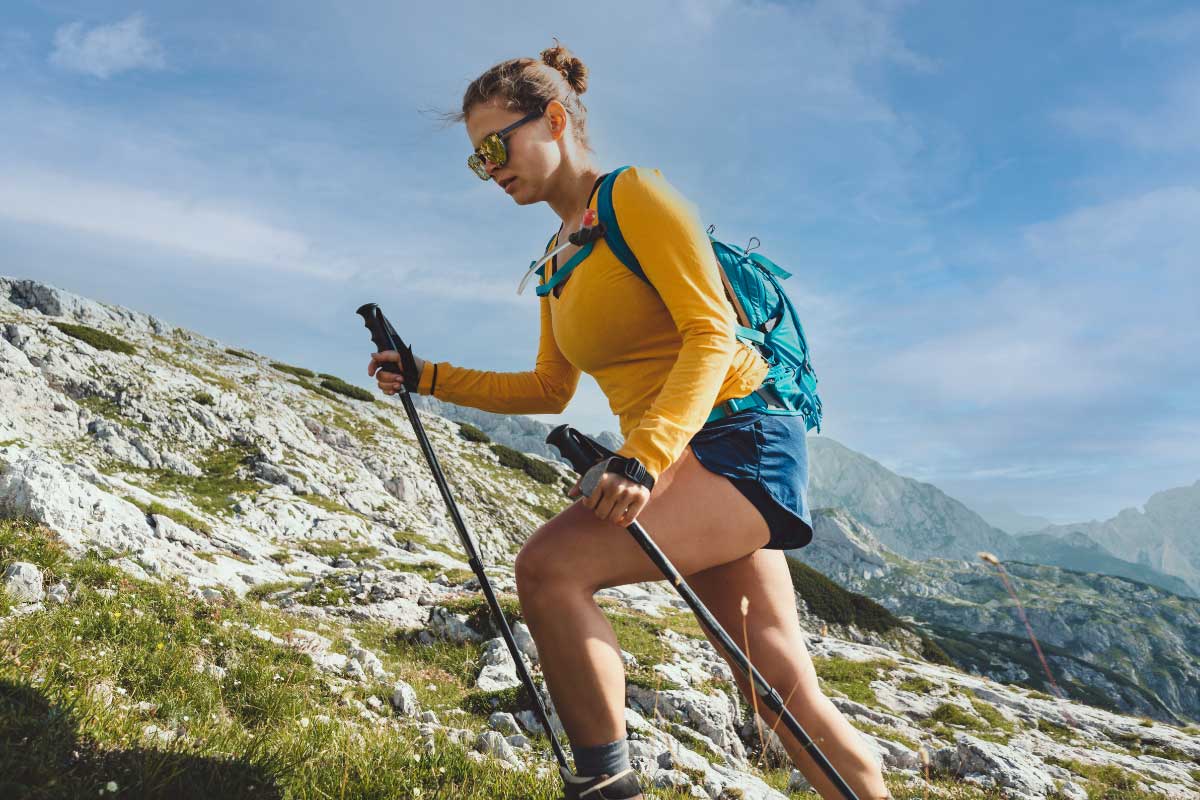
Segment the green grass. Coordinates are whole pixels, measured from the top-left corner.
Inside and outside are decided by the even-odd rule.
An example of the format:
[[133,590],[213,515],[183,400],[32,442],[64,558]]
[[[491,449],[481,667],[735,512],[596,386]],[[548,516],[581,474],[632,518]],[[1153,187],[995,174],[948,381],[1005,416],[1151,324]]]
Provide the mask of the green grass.
[[305,389],[336,403],[343,403],[344,401],[336,395],[302,378],[293,378],[290,382]]
[[532,478],[543,484],[553,484],[557,482],[559,473],[544,462],[532,458],[506,445],[495,443],[489,447],[498,457],[503,466],[523,471]]
[[198,404],[207,406],[211,406],[215,403],[213,396],[207,392],[198,392],[193,394],[191,399]]
[[898,689],[920,694],[926,694],[936,688],[936,684],[920,676],[910,676],[902,680],[898,685]]
[[423,562],[416,564],[402,563],[391,558],[382,562],[384,566],[391,570],[414,573],[420,575],[426,579],[431,581],[441,574],[445,574],[450,581],[456,584],[462,583],[474,577],[474,573],[470,569],[448,568],[436,562]]
[[345,396],[358,401],[373,403],[375,398],[372,393],[365,389],[348,383],[338,378],[326,378],[321,381],[320,386],[328,391]]
[[333,513],[365,519],[363,515],[332,499],[310,492],[302,496],[301,494],[300,499],[311,505]]
[[1134,773],[1114,765],[1098,765],[1086,764],[1070,759],[1064,759],[1053,756],[1044,757],[1045,763],[1063,767],[1086,779],[1085,787],[1089,800],[1150,800],[1164,797],[1160,794],[1140,790],[1135,787],[1143,779]]
[[80,405],[98,415],[122,425],[133,427],[141,431],[149,433],[150,429],[146,423],[132,419],[124,415],[115,401],[107,397],[95,396],[86,396],[75,401]]
[[831,624],[853,625],[862,629],[883,633],[898,628],[908,628],[903,622],[885,608],[866,596],[848,591],[818,571],[798,560],[789,558],[787,562],[794,588],[802,597],[814,615]]
[[459,435],[465,440],[478,443],[490,443],[491,439],[486,433],[475,426],[465,422],[459,422]]
[[[837,657],[827,658],[815,656],[812,660],[822,689],[830,688],[840,691],[850,699],[870,706],[879,707],[880,703],[874,691],[869,685],[871,681],[884,679],[884,670],[896,668],[897,663],[891,660],[881,659],[859,662]],[[790,688],[775,687],[786,695]]]
[[351,605],[353,601],[351,596],[339,578],[349,571],[327,574],[313,579],[310,586],[302,593],[292,596],[295,601],[303,605],[322,607]]
[[983,720],[950,703],[942,703],[932,712],[927,720],[922,720],[922,722],[930,721],[977,730],[983,730],[986,726]]
[[[251,637],[242,624],[280,630],[296,624],[284,615],[245,601],[204,603],[171,585],[132,580],[94,554],[70,563],[52,534],[29,523],[0,521],[0,545],[5,557],[39,562],[76,586],[73,603],[7,621],[0,629],[0,796],[44,800],[102,796],[109,782],[117,784],[119,796],[189,800],[204,798],[327,800],[331,798],[434,798],[449,792],[461,800],[513,797],[547,800],[558,797],[556,777],[538,780],[525,771],[507,771],[492,762],[476,765],[461,747],[438,733],[433,754],[425,753],[416,729],[405,724],[363,725],[336,685],[316,671],[307,655]],[[170,743],[142,737],[144,725],[185,733]],[[192,669],[198,658],[226,669],[220,677]],[[111,687],[111,705],[90,689],[101,684]],[[95,591],[97,587],[117,590],[110,598]],[[146,713],[132,708],[141,701],[150,704]],[[318,713],[330,717],[328,724],[316,721]]]
[[183,526],[200,533],[211,534],[212,530],[209,524],[181,510],[170,507],[156,501],[145,503],[130,496],[125,496],[124,499],[137,507],[148,516],[164,516]]
[[311,554],[321,557],[331,557],[335,558],[345,557],[357,562],[379,556],[382,551],[376,547],[352,541],[329,539],[331,540],[313,540],[305,543],[302,548]]
[[247,352],[232,348],[226,348],[224,352],[235,357],[246,360],[253,360],[253,356]]
[[315,378],[316,374],[312,371],[308,369],[289,365],[277,362],[271,362],[270,366],[279,371],[303,378]]
[[51,322],[53,326],[68,336],[84,342],[98,350],[115,352],[121,354],[132,354],[138,351],[134,345],[124,340],[100,330],[88,326],[57,322]]
[[256,480],[240,476],[243,467],[250,466],[259,456],[258,448],[250,445],[238,443],[227,443],[223,446],[219,445],[205,452],[199,466],[203,473],[196,478],[168,470],[156,469],[125,468],[149,479],[149,489],[157,494],[176,492],[186,497],[200,510],[218,516],[227,515],[240,496],[256,494],[264,486]]
[[1069,743],[1072,739],[1076,738],[1073,729],[1068,726],[1049,720],[1039,717],[1037,721],[1037,729],[1043,733],[1060,742],[1065,743]]

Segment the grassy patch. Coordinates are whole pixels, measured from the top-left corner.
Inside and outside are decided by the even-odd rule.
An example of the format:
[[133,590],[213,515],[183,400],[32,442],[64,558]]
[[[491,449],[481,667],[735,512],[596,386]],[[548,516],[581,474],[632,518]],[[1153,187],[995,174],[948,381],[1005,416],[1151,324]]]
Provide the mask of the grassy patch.
[[86,326],[59,322],[51,322],[53,326],[68,336],[84,342],[98,350],[115,352],[122,354],[132,354],[137,351],[134,345],[124,340],[100,330]]
[[[829,658],[813,657],[813,664],[823,690],[828,686],[841,692],[850,699],[876,708],[880,705],[874,691],[869,685],[871,681],[884,679],[883,670],[896,668],[896,662],[888,660],[875,660],[862,662],[836,657]],[[781,692],[786,691],[778,687]]]
[[198,392],[192,395],[192,401],[200,405],[211,406],[215,403],[213,396],[207,392]]
[[334,394],[301,378],[296,378],[289,381],[292,383],[336,403],[343,403],[344,401]]
[[389,569],[397,571],[415,573],[431,581],[441,574],[445,574],[450,581],[456,584],[462,583],[474,577],[474,573],[468,569],[448,568],[436,562],[423,562],[416,564],[405,563],[389,559],[382,563]]
[[951,703],[942,703],[932,712],[928,718],[921,720],[921,724],[929,726],[939,723],[949,726],[956,726],[973,730],[983,730],[986,726],[982,720]]
[[248,360],[253,360],[253,356],[246,352],[233,348],[226,348],[224,351],[225,353],[238,358]]
[[1039,717],[1037,721],[1037,729],[1043,733],[1056,740],[1063,743],[1069,743],[1072,739],[1076,738],[1074,732],[1069,726]]
[[885,608],[866,596],[848,591],[821,573],[800,561],[789,558],[787,562],[796,592],[800,594],[814,615],[831,624],[853,625],[862,629],[885,633],[893,629],[906,627],[903,622]]
[[1143,780],[1139,775],[1114,765],[1097,765],[1087,764],[1071,759],[1064,759],[1053,756],[1048,756],[1043,759],[1046,763],[1063,767],[1087,779],[1086,789],[1089,800],[1149,800],[1162,797],[1162,795],[1137,789],[1137,784]]
[[275,581],[261,583],[254,586],[247,591],[245,596],[249,600],[261,600],[272,594],[286,590],[298,588],[300,584],[293,581]]
[[475,426],[465,422],[460,422],[458,432],[461,438],[468,441],[480,443],[490,443],[492,439],[483,431]]
[[320,386],[327,390],[359,401],[373,403],[374,397],[371,392],[358,386],[350,384],[340,379],[326,377],[321,381]]
[[338,558],[345,557],[357,562],[379,556],[381,552],[379,548],[373,546],[351,541],[337,540],[315,540],[304,543],[303,549],[316,556]]
[[168,470],[140,469],[134,467],[133,471],[151,478],[150,489],[156,493],[175,492],[185,496],[202,511],[215,515],[226,515],[237,501],[239,495],[256,494],[263,486],[253,479],[240,477],[242,468],[251,464],[260,456],[258,449],[252,445],[230,443],[223,447],[217,446],[205,452],[199,466],[203,473],[196,478]]
[[363,515],[332,499],[311,492],[299,497],[306,503],[330,512],[358,518],[364,518]]
[[906,737],[899,733],[894,729],[873,723],[860,721],[855,720],[852,725],[861,731],[869,733],[879,738],[887,739],[893,741],[903,744],[911,750],[916,751],[920,745],[916,742]]
[[937,685],[921,676],[911,676],[906,678],[898,684],[898,689],[920,694],[929,694]]
[[131,426],[143,432],[150,433],[150,428],[146,423],[132,419],[124,415],[115,401],[107,397],[95,396],[86,396],[75,401],[80,405],[96,414],[122,425]]
[[294,595],[292,599],[303,605],[323,607],[328,606],[344,606],[352,604],[352,598],[339,578],[337,573],[333,573],[314,578],[301,594]]
[[[463,748],[437,733],[433,754],[425,753],[415,727],[364,724],[338,687],[315,670],[308,655],[257,639],[244,626],[283,630],[296,624],[287,616],[238,599],[206,604],[169,584],[136,581],[91,555],[74,563],[50,557],[77,590],[73,603],[7,621],[0,631],[0,797],[65,798],[106,796],[105,785],[115,782],[120,796],[193,800],[217,797],[250,800],[448,796],[461,800],[510,797],[550,800],[559,796],[555,776],[538,781],[525,771],[508,771],[492,763],[474,764]],[[60,550],[49,532],[26,523],[0,522],[0,540],[18,559],[36,561]],[[142,735],[146,725],[183,734],[169,744]],[[100,684],[109,687],[110,703],[92,689]],[[221,670],[196,671],[198,661]]]
[[987,723],[987,729],[1002,734],[1012,734],[1015,729],[1014,723],[1006,718],[993,705],[969,695],[969,701],[977,714]]
[[137,507],[148,516],[164,516],[183,526],[200,533],[211,534],[212,530],[209,524],[181,510],[170,507],[156,501],[144,503],[130,496],[125,496],[124,499]]
[[289,365],[277,362],[272,362],[270,366],[279,371],[303,378],[315,378],[316,374],[312,371],[308,369]]
[[506,445],[495,443],[490,446],[491,451],[496,454],[503,466],[521,470],[534,479],[543,484],[554,484],[558,479],[558,472],[544,462],[530,457]]

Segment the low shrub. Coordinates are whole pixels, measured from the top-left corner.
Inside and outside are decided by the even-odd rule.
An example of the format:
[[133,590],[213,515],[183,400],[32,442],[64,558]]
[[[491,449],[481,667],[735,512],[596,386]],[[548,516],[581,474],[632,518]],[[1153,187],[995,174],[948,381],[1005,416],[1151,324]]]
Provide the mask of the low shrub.
[[894,628],[904,627],[904,623],[885,608],[866,596],[847,590],[818,571],[798,560],[791,558],[787,560],[795,590],[802,596],[814,615],[832,624],[851,624],[864,629],[884,633]]
[[558,473],[546,463],[532,458],[506,445],[495,443],[490,448],[498,457],[502,465],[523,471],[532,478],[544,484],[553,484],[558,478]]
[[474,426],[465,422],[460,422],[459,433],[462,438],[468,441],[483,443],[490,443],[491,439],[485,432]]
[[277,362],[272,362],[271,365],[276,370],[304,378],[315,378],[316,374],[312,371],[305,368],[293,366]]
[[232,348],[227,348],[223,351],[228,354],[242,359],[253,360],[253,356],[250,354],[243,351]]
[[320,385],[327,390],[350,398],[364,402],[374,402],[374,397],[371,392],[355,385],[349,384],[342,380],[337,378],[326,378],[322,380]]
[[132,354],[136,352],[136,347],[129,342],[107,333],[88,326],[57,322],[52,322],[53,326],[68,336],[84,342],[98,350],[117,352],[121,354]]
[[197,392],[192,396],[192,400],[198,404],[209,406],[213,405],[215,401],[212,395],[206,392]]

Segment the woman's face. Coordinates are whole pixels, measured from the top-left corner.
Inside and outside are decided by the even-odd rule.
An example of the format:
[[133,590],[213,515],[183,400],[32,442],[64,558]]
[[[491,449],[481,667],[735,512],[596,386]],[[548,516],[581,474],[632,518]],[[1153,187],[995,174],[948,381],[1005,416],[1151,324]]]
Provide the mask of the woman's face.
[[[543,190],[547,180],[561,162],[559,144],[565,124],[565,112],[558,103],[551,103],[545,114],[518,127],[506,136],[507,162],[501,166],[485,160],[485,165],[496,186],[507,193],[520,205],[538,202],[544,197]],[[466,118],[466,127],[472,149],[476,148],[488,134],[499,131],[524,117],[524,113],[502,109],[490,103],[473,107]]]

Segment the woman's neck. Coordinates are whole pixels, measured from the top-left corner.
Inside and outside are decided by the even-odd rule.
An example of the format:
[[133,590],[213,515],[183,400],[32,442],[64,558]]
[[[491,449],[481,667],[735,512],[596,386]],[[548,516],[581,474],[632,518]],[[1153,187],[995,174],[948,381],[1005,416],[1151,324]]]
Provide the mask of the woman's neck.
[[579,171],[566,176],[562,183],[561,191],[547,201],[562,221],[562,231],[573,232],[579,226],[583,213],[587,206],[592,188],[602,172],[593,165],[588,165]]

